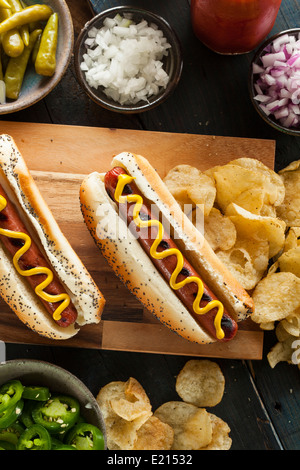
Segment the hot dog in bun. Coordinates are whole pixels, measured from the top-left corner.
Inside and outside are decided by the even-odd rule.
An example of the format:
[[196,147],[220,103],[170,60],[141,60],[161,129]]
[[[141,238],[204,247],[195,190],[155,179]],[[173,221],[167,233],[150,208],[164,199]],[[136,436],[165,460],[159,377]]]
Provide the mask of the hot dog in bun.
[[184,338],[196,343],[227,342],[234,338],[237,331],[237,323],[252,314],[254,308],[252,299],[233,277],[215,254],[201,233],[183,212],[155,170],[145,158],[125,152],[113,158],[112,169],[105,174],[94,172],[82,182],[80,194],[82,212],[87,226],[96,243],[112,268],[130,290],[161,322]]
[[62,233],[31,175],[22,156],[11,137],[7,135],[0,135],[0,295],[17,315],[23,323],[42,336],[60,340],[67,339],[77,334],[81,326],[90,323],[99,323],[105,300],[88,272]]

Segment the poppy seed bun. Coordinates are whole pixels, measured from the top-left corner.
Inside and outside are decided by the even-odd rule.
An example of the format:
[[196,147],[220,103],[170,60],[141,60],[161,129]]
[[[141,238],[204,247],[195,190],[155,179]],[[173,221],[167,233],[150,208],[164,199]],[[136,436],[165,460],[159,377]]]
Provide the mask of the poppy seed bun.
[[54,339],[66,339],[75,335],[84,324],[99,323],[105,302],[103,296],[83,264],[61,231],[50,210],[41,194],[12,138],[4,134],[0,138],[0,183],[13,203],[31,235],[46,256],[50,265],[69,295],[78,313],[78,317],[75,325],[65,328],[59,327],[46,310],[35,294],[31,291],[23,277],[19,275],[13,266],[10,256],[1,247],[0,266],[0,294],[10,307],[27,326],[42,335]]
[[[126,225],[118,215],[117,205],[110,199],[105,189],[104,180],[105,175],[94,172],[82,182],[80,194],[82,212],[87,226],[100,250],[114,271],[134,295],[141,301],[144,306],[169,328],[189,340],[198,343],[209,343],[215,340],[206,334],[179,300],[168,284],[159,273],[136,239],[129,235]],[[157,206],[164,219],[168,221],[173,228],[177,244],[208,286],[223,303],[228,312],[235,320],[240,321],[248,317],[254,310],[253,301],[248,294],[233,277],[215,254],[202,235],[185,215],[157,173],[145,158],[125,152],[113,158],[112,167],[123,167],[127,173],[135,178],[135,183],[146,199]]]

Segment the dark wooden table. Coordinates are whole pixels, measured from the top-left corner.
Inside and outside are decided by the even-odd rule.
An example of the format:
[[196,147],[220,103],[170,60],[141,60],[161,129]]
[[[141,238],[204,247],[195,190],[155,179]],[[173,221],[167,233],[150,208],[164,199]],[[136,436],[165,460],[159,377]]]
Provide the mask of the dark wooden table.
[[[251,105],[248,94],[247,81],[248,70],[253,53],[240,56],[226,57],[215,54],[206,48],[195,38],[191,29],[188,0],[131,0],[129,4],[145,7],[164,16],[176,30],[183,46],[184,68],[181,81],[173,96],[158,108],[142,115],[123,116],[103,110],[88,99],[77,82],[72,62],[62,81],[48,97],[25,111],[2,117],[3,120],[146,130],[269,139],[276,140],[276,170],[280,169],[300,157],[300,139],[279,133],[263,122]],[[218,360],[226,379],[226,393],[221,403],[212,411],[230,424],[233,450],[300,450],[300,400],[299,371],[296,366],[282,363],[271,369],[265,356],[276,340],[271,331],[265,335],[264,356],[263,361]],[[187,360],[187,357],[74,349],[58,347],[6,344],[6,359],[27,358],[45,360],[64,367],[76,375],[96,394],[103,385],[112,380],[126,380],[131,376],[140,381],[149,395],[154,409],[166,401],[178,399],[175,389],[175,377]],[[283,0],[281,9],[272,33],[300,25],[300,0]],[[92,13],[86,0],[67,0],[73,17],[76,37]],[[94,7],[99,11],[122,3],[117,1],[94,0]]]

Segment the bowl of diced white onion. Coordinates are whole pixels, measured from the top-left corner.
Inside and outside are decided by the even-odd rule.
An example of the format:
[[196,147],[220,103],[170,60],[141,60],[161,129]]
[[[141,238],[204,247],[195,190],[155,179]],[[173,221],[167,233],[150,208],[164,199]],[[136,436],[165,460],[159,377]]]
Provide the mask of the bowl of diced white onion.
[[287,30],[271,37],[265,42],[261,46],[256,52],[251,64],[249,78],[250,93],[252,102],[259,115],[269,124],[274,128],[289,135],[300,136],[300,28]]
[[75,68],[78,80],[87,95],[95,102],[108,110],[123,113],[139,113],[150,110],[163,102],[172,94],[180,79],[183,65],[181,49],[181,45],[175,32],[165,19],[149,11],[128,6],[122,6],[109,9],[97,15],[88,22],[80,33],[75,46]]

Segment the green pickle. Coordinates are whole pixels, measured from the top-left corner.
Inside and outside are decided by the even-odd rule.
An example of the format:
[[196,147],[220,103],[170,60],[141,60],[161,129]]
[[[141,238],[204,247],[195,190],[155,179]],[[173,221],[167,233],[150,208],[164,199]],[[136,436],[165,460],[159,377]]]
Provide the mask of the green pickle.
[[10,99],[16,100],[19,96],[30,56],[34,46],[35,42],[38,38],[42,30],[35,30],[30,34],[29,45],[25,47],[23,53],[18,57],[10,59],[7,66],[4,78],[4,81],[6,85],[6,97]]
[[52,77],[56,69],[56,58],[58,39],[58,30],[59,18],[57,13],[53,11],[49,5],[43,4],[34,4],[29,6],[22,0],[0,0],[0,40],[5,57],[7,61],[7,66],[2,68],[2,64],[0,64],[0,80],[4,81],[3,88],[3,99],[16,100],[19,98],[26,71],[29,66],[34,67],[36,73],[41,76],[46,77]]
[[28,7],[11,15],[11,16],[0,23],[0,34],[7,32],[14,28],[18,28],[31,22],[40,21],[47,21],[50,17],[52,15],[53,11],[49,6],[45,5],[36,4]]
[[[28,46],[29,42],[29,28],[27,24],[20,26],[20,34],[22,39],[25,46]],[[8,2],[10,5],[12,14],[19,12],[23,10],[23,7],[20,1],[18,0],[8,0]]]
[[[18,28],[14,27],[4,33],[0,35],[1,39],[1,43],[4,51],[9,57],[17,57],[21,55],[24,49],[24,43]],[[10,19],[12,15],[11,9],[1,8],[0,6],[0,21],[1,23],[5,21]]]
[[56,68],[56,55],[58,35],[58,13],[53,13],[49,19],[41,37],[40,44],[35,63],[35,68],[36,72],[40,75],[52,77],[55,72]]

